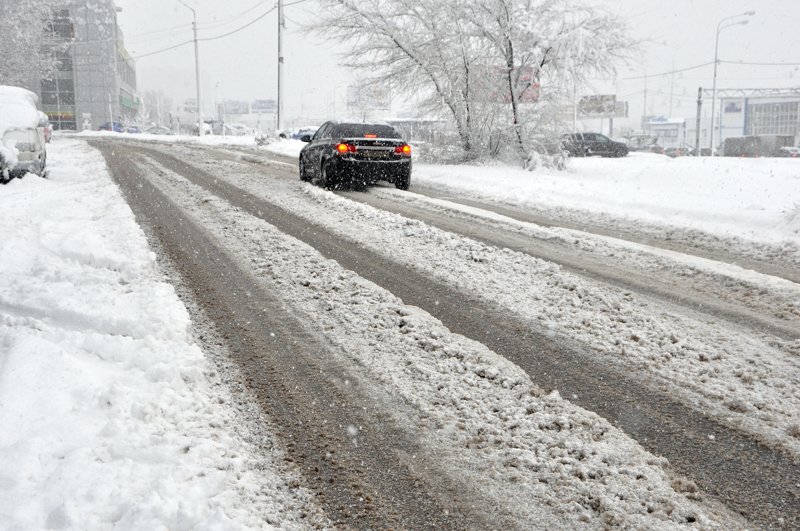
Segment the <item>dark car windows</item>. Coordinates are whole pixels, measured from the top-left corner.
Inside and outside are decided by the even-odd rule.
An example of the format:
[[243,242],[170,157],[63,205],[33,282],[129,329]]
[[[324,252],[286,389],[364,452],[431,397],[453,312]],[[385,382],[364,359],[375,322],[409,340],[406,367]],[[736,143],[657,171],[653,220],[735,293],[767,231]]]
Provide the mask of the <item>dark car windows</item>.
[[375,138],[400,138],[400,135],[390,126],[386,125],[364,124],[341,124],[335,128],[333,137],[342,138],[363,138],[369,135],[375,135]]
[[312,140],[317,140],[326,138],[330,138],[330,134],[328,134],[331,128],[331,123],[325,123],[317,132],[314,136]]

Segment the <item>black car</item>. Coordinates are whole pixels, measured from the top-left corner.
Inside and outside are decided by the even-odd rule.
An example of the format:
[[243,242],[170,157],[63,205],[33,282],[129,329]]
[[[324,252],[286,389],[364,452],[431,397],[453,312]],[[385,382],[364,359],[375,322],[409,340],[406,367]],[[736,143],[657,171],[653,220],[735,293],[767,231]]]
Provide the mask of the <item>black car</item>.
[[412,163],[411,158],[411,148],[401,137],[394,128],[387,124],[338,122],[330,121],[322,125],[313,135],[304,135],[299,139],[308,143],[301,152],[299,158],[299,170],[301,181],[315,181],[324,187],[331,189],[346,187],[362,188],[381,180],[393,183],[398,189],[405,190],[409,188]]
[[627,155],[629,151],[627,145],[623,143],[614,141],[602,134],[586,132],[588,133],[575,133],[562,135],[562,146],[571,156],[580,157],[588,156],[619,157],[623,157]]

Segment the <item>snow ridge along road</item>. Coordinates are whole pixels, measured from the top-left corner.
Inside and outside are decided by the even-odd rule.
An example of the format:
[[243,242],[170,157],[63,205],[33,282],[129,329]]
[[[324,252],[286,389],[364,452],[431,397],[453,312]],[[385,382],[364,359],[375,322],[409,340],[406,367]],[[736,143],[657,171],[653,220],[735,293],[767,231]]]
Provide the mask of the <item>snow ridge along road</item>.
[[[575,402],[584,403],[616,422],[646,445],[669,457],[681,471],[691,473],[707,489],[764,527],[794,522],[797,517],[797,500],[791,478],[797,469],[789,461],[666,397],[670,389],[664,392],[654,391],[650,382],[626,375],[626,369],[605,369],[579,348],[564,345],[564,337],[552,342],[556,334],[530,332],[530,323],[476,296],[470,302],[469,311],[464,311],[464,296],[441,279],[433,279],[423,271],[404,271],[394,261],[350,241],[341,241],[342,236],[281,210],[274,203],[295,207],[285,194],[292,193],[301,210],[317,203],[329,209],[346,200],[294,182],[289,186],[261,175],[258,181],[253,180],[253,173],[227,176],[218,178],[155,150],[143,150],[164,169],[150,168],[147,174],[163,173],[161,179],[182,181],[170,171],[189,177],[214,194],[205,198],[213,206],[215,195],[229,199],[235,205],[310,243],[324,254],[382,285],[412,303],[442,317],[451,329],[478,339],[476,335],[485,337],[485,342],[526,368],[531,376],[545,383],[556,383],[559,389],[576,389]],[[471,261],[479,264],[493,258],[489,248],[468,243]],[[408,228],[404,239],[413,240],[428,231],[422,224],[404,222],[399,226]],[[225,183],[228,177],[242,187],[262,187],[257,198]],[[587,295],[583,286],[575,285],[579,298]],[[208,160],[205,166],[218,171],[220,166]],[[173,185],[169,189],[176,195],[184,185]],[[357,214],[365,217],[366,207],[359,207]],[[719,465],[730,457],[727,467]],[[717,438],[709,444],[709,434]],[[320,215],[312,211],[306,215]]]

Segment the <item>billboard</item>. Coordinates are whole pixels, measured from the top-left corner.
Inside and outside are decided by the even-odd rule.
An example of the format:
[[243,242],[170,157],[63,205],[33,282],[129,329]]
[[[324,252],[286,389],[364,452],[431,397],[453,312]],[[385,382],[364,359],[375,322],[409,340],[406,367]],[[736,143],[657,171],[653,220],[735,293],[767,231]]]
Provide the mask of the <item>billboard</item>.
[[274,99],[259,99],[253,101],[250,107],[252,113],[276,113],[276,103]]
[[347,105],[348,109],[359,110],[383,110],[387,111],[391,110],[391,92],[389,89],[375,86],[351,86],[347,86]]
[[581,97],[578,104],[578,116],[582,118],[610,118],[616,116],[616,95],[592,95]]

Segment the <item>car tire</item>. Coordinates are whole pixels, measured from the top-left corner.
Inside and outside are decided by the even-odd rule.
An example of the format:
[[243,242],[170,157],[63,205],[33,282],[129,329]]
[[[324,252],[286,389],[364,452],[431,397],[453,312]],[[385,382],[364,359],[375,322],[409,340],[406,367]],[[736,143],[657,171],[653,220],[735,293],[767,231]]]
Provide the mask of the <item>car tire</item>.
[[410,171],[402,171],[395,179],[395,185],[397,189],[404,190],[408,190],[410,186]]
[[335,189],[337,184],[336,179],[333,173],[330,168],[330,163],[326,161],[321,165],[320,174],[320,184],[324,189],[331,190]]
[[301,157],[299,161],[299,176],[301,181],[306,182],[310,181],[311,179],[307,172],[305,165]]

